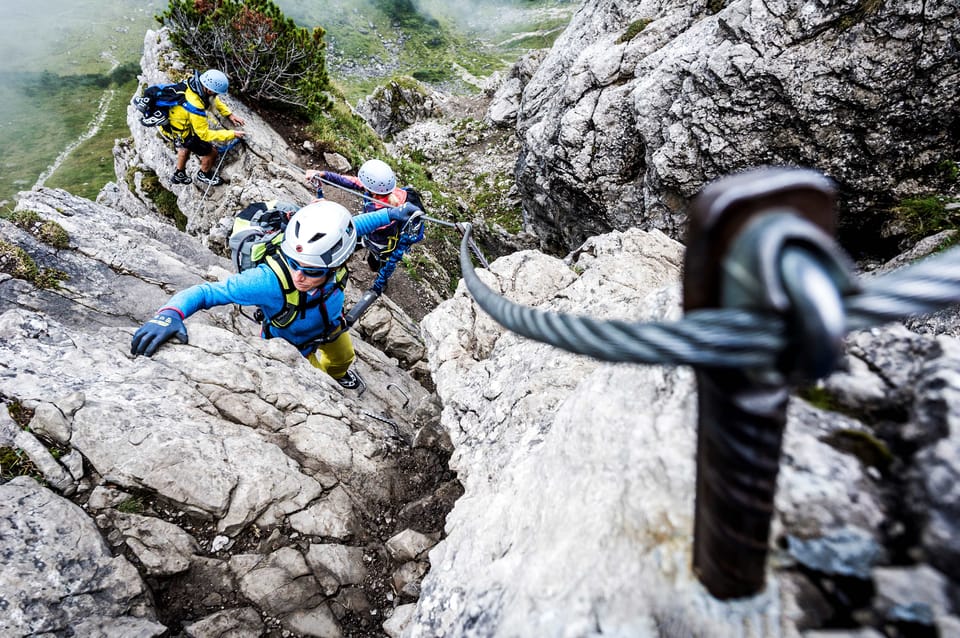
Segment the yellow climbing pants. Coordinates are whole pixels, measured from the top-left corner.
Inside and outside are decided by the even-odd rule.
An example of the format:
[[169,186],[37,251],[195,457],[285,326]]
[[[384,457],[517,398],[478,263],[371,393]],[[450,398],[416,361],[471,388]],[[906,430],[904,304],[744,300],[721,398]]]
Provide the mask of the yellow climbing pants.
[[320,346],[311,354],[307,357],[309,362],[315,367],[328,374],[335,379],[339,379],[345,375],[355,359],[355,353],[349,333],[345,331],[334,341]]

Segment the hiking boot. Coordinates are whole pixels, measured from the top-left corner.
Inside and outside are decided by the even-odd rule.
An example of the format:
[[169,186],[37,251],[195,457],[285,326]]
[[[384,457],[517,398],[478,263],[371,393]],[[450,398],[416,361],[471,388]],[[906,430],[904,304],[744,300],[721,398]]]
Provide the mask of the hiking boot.
[[207,173],[201,170],[198,170],[195,176],[197,181],[211,186],[215,186],[219,185],[223,182],[220,177],[214,173]]
[[173,184],[188,184],[192,183],[191,177],[186,174],[184,170],[176,170],[172,176],[171,180]]
[[352,370],[348,370],[344,376],[334,380],[343,387],[352,390],[357,390],[360,395],[366,387],[364,382],[358,373]]

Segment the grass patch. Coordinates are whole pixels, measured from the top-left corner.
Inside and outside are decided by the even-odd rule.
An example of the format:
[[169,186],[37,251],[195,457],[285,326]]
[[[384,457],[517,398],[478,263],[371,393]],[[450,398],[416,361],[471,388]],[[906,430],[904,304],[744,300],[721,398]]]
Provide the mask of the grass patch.
[[631,23],[628,27],[625,33],[618,38],[617,43],[625,43],[631,40],[645,29],[653,20],[649,18],[642,18]]
[[838,30],[845,31],[863,22],[868,18],[876,14],[883,5],[885,0],[861,0],[851,13],[841,17],[837,22]]
[[[42,475],[36,466],[21,449],[9,447],[0,447],[0,484],[18,476],[30,476],[37,480],[42,482]],[[6,409],[13,420],[21,429],[25,429],[33,416],[33,411],[26,408],[17,399],[7,399],[0,394],[0,399],[6,400],[6,406],[0,404],[0,409]]]
[[113,151],[116,139],[130,137],[130,132],[126,119],[127,106],[129,99],[139,87],[134,77],[121,85],[111,89],[114,93],[107,110],[107,114],[97,134],[76,147],[59,168],[47,180],[46,185],[55,188],[61,188],[83,198],[94,200],[104,185],[116,178]]
[[131,514],[141,514],[146,510],[146,506],[143,500],[140,497],[132,496],[126,499],[117,505],[116,510],[122,513]]
[[156,206],[161,216],[171,220],[179,230],[184,231],[187,225],[187,217],[179,208],[176,195],[164,187],[156,173],[151,170],[142,170],[141,187],[143,192]]
[[[43,485],[47,485],[45,478],[35,464],[22,449],[11,447],[0,447],[0,484],[19,476],[29,476]],[[29,431],[29,424],[34,415],[34,411],[26,408],[17,399],[9,399],[0,394],[0,409],[6,408],[11,417],[20,429]],[[58,459],[62,458],[70,449],[47,442],[47,448],[53,458]],[[7,402],[4,407],[3,401]]]
[[508,233],[517,234],[522,230],[522,211],[520,207],[511,203],[508,198],[508,192],[513,182],[509,176],[484,173],[476,176],[474,180],[475,187],[472,192],[470,204],[470,209],[478,212],[488,223],[501,225]]
[[402,264],[409,277],[413,280],[418,282],[422,281],[422,277],[419,271],[428,265],[428,260],[422,252],[418,252],[415,256],[411,256],[409,253],[402,256]]
[[52,268],[40,268],[29,254],[20,247],[0,239],[0,271],[9,275],[14,278],[21,279],[29,282],[41,289],[56,289],[61,282],[66,280],[70,277],[63,271]]
[[355,166],[359,166],[367,159],[386,156],[386,151],[383,142],[363,118],[353,113],[347,104],[338,100],[330,110],[314,119],[308,127],[308,133],[321,150],[337,152],[344,156]]
[[67,248],[69,243],[69,236],[65,229],[54,221],[46,220],[34,211],[26,210],[21,210],[6,214],[0,214],[0,216],[5,218],[32,235],[40,241],[57,249]]
[[[49,73],[0,74],[0,101],[6,102],[4,120],[0,125],[0,146],[5,149],[0,170],[0,199],[14,200],[20,190],[29,190],[60,154],[88,129],[98,114],[98,106],[106,91],[113,91],[105,118],[98,133],[79,145],[47,179],[44,185],[64,189],[92,200],[103,186],[114,178],[113,149],[114,138],[130,136],[126,121],[126,105],[136,86],[136,65],[126,65],[107,75],[60,76]],[[24,137],[24,131],[36,130],[39,125],[43,133]]]
[[4,447],[0,447],[0,484],[19,476],[30,476],[36,480],[42,482],[43,477],[40,471],[24,452],[18,448]]
[[948,210],[946,205],[953,200],[940,196],[929,196],[927,197],[909,198],[902,201],[893,210],[894,217],[903,223],[909,237],[915,241],[945,230],[960,230],[960,210]]
[[797,391],[798,396],[817,408],[825,411],[838,412],[842,411],[835,397],[824,388],[819,386],[814,385],[801,388]]

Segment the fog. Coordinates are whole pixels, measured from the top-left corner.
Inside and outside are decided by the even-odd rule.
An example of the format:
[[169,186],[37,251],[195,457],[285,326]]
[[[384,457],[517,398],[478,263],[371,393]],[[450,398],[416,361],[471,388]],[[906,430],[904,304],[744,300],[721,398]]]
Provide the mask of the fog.
[[569,16],[582,0],[458,0],[454,2],[447,0],[328,0],[321,2],[313,0],[274,0],[286,15],[304,26],[323,26],[334,39],[338,37],[337,26],[347,23],[342,17],[347,14],[361,15],[377,13],[393,14],[411,7],[424,16],[443,20],[451,23],[462,30],[490,40],[506,39],[531,23],[532,16],[539,15],[545,18],[555,15]]
[[[7,200],[18,190],[29,187],[69,143],[79,136],[96,114],[99,96],[89,80],[108,74],[116,65],[139,63],[145,31],[159,27],[153,17],[167,8],[167,0],[44,0],[40,2],[0,0],[0,161],[0,202]],[[339,0],[274,0],[280,10],[306,28],[320,25],[328,29],[331,41],[337,38],[336,28],[354,30],[354,25],[333,18],[350,14],[361,21],[368,14],[390,15],[413,8],[425,17],[434,18],[496,43],[555,13],[569,15],[581,0]]]

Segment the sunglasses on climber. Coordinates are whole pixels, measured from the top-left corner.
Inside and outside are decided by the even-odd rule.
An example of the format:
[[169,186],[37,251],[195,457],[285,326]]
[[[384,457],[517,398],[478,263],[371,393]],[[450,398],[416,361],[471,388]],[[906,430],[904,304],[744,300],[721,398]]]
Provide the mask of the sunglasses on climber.
[[302,272],[303,275],[309,277],[322,277],[328,274],[331,269],[320,267],[305,266],[286,255],[284,255],[286,262],[291,269]]

